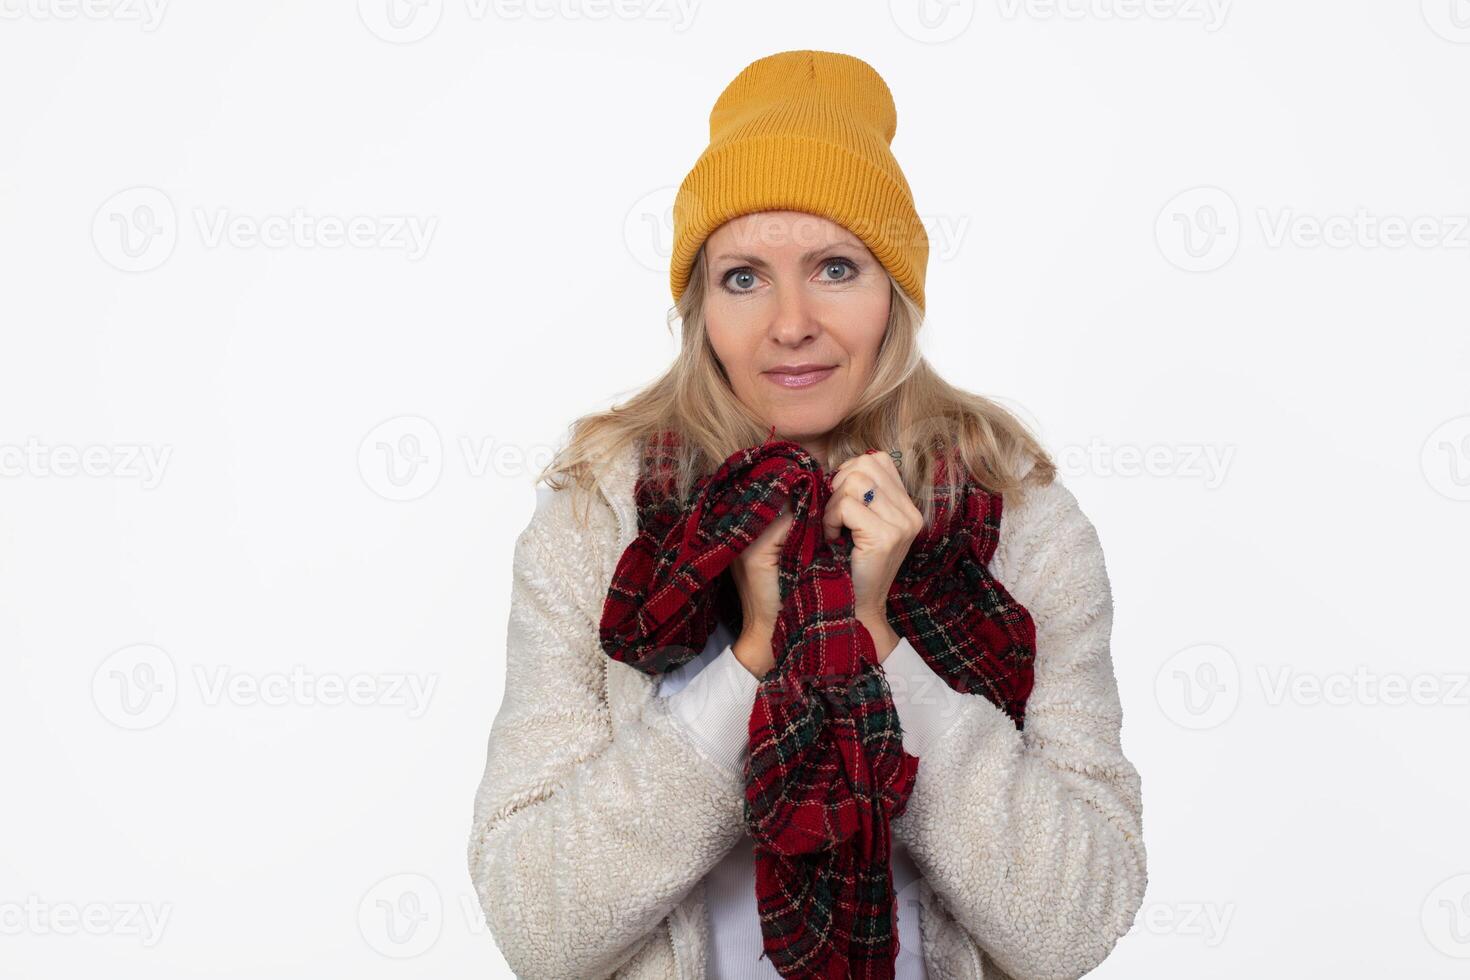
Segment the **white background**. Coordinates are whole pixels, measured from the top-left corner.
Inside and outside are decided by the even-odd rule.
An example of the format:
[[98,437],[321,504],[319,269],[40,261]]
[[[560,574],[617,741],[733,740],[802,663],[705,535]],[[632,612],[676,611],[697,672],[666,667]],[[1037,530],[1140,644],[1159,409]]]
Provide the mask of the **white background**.
[[[925,351],[946,378],[1010,404],[1039,430],[1102,536],[1115,596],[1114,658],[1125,710],[1124,747],[1142,773],[1151,883],[1135,926],[1096,977],[1462,977],[1470,963],[1465,557],[1470,540],[1470,126],[1470,2],[1102,0],[911,3],[484,4],[477,0],[327,4],[0,0],[0,464],[0,737],[5,747],[0,830],[0,975],[37,978],[479,977],[505,974],[464,869],[471,804],[502,685],[512,543],[534,509],[532,477],[572,420],[642,386],[669,361],[667,249],[672,192],[706,144],[708,111],[726,82],[757,56],[807,46],[862,56],[885,76],[899,107],[895,149],[931,235]],[[306,230],[271,238],[295,214]]]

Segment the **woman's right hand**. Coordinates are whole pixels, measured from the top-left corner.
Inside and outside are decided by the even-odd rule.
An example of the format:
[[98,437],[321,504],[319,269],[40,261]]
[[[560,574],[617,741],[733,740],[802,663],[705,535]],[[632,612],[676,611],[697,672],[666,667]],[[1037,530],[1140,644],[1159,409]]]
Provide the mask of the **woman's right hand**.
[[778,568],[780,551],[795,518],[788,499],[777,518],[741,552],[732,561],[730,568],[741,599],[742,615],[742,633],[732,647],[737,659],[759,679],[775,666],[772,642],[775,623],[782,605],[779,589]]

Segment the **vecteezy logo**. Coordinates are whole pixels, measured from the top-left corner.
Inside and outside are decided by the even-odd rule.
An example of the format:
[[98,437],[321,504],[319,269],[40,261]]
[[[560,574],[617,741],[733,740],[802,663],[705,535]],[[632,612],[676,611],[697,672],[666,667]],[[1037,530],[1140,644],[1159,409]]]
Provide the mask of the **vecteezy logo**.
[[1164,714],[1179,727],[1194,730],[1205,730],[1223,724],[1234,712],[1239,702],[1241,686],[1239,668],[1232,654],[1221,646],[1206,643],[1194,645],[1176,652],[1163,664],[1156,677],[1156,700]]
[[1421,12],[1426,22],[1433,31],[1441,37],[1455,43],[1470,43],[1470,0],[1421,0]]
[[650,271],[667,272],[670,264],[674,229],[673,214],[678,187],[665,186],[645,194],[631,206],[624,219],[624,236],[627,249],[637,262]]
[[1470,501],[1470,414],[1447,420],[1431,432],[1421,449],[1421,468],[1431,487],[1445,497],[1459,501]]
[[122,728],[132,730],[147,729],[160,723],[169,715],[177,699],[177,671],[167,652],[152,644],[136,644],[116,651],[107,657],[95,671],[92,684],[93,703],[103,717]]
[[168,259],[175,247],[178,235],[178,223],[172,203],[166,194],[157,188],[146,186],[137,186],[119,192],[105,201],[93,216],[92,234],[94,245],[102,258],[117,269],[127,272],[141,272],[156,268]]
[[359,15],[365,26],[376,36],[391,43],[412,43],[425,37],[437,27],[443,12],[443,0],[358,0]]
[[924,43],[941,43],[957,37],[968,28],[975,14],[975,0],[889,0],[890,16],[901,32],[912,39]]
[[438,889],[432,880],[420,874],[403,873],[391,876],[377,883],[362,897],[358,912],[359,930],[369,946],[384,956],[402,959],[421,955],[433,946],[441,934],[443,925],[443,901]]
[[1156,242],[1161,253],[1170,263],[1183,270],[1195,272],[1210,271],[1220,268],[1232,258],[1238,246],[1241,233],[1238,209],[1232,197],[1222,189],[1210,186],[1201,186],[1184,191],[1169,201],[1159,213],[1155,225]]
[[1452,958],[1470,958],[1470,874],[1459,874],[1444,881],[1431,890],[1421,909],[1421,924],[1427,939],[1435,949]]
[[358,458],[360,473],[367,487],[386,499],[396,501],[409,501],[424,496],[437,485],[443,466],[443,447],[437,428],[427,419],[416,416],[402,416],[383,422],[367,434],[360,444]]

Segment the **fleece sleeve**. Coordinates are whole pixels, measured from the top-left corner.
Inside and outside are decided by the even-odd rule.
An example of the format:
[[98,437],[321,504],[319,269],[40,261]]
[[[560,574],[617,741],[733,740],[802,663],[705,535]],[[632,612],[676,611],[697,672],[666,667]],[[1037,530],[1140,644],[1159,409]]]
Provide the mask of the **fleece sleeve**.
[[1121,707],[1109,649],[1113,610],[1109,582],[1097,533],[1068,489],[1057,482],[1028,489],[1020,502],[1003,513],[1001,542],[991,571],[1031,613],[1038,632],[1033,690],[1028,700],[1024,732],[982,695],[964,695],[957,720],[927,748],[907,808],[893,825],[942,903],[1002,970],[1018,980],[1060,980],[1080,977],[1097,966],[1132,925],[1147,884],[1139,776],[1121,748]]
[[605,500],[592,503],[589,528],[575,525],[569,489],[549,495],[515,543],[503,699],[490,729],[486,765],[476,794],[468,852],[468,868],[490,932],[515,975],[528,978],[607,977],[629,960],[702,876],[736,843],[742,832],[743,787],[739,774],[706,755],[662,698],[652,697],[614,731],[606,691],[607,671],[634,669],[610,660],[601,648],[598,628],[604,584],[593,557],[616,547],[615,519]]

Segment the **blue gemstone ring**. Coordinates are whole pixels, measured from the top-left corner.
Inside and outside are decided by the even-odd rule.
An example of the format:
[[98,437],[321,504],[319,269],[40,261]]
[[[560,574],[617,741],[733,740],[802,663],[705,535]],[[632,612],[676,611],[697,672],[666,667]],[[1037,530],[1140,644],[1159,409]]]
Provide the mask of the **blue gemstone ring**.
[[876,494],[876,488],[871,488],[866,491],[862,498],[865,505],[870,505]]

